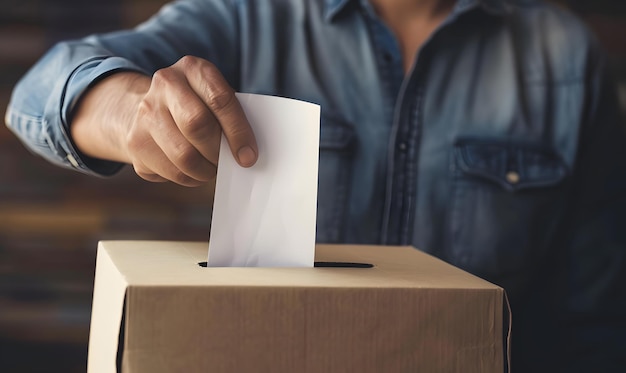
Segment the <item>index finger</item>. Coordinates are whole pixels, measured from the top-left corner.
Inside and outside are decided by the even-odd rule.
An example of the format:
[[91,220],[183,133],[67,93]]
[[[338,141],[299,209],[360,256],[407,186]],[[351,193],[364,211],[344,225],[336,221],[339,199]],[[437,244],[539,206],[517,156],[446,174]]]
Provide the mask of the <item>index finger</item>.
[[193,65],[186,75],[190,86],[204,102],[217,120],[227,140],[233,155],[239,164],[244,167],[250,167],[257,161],[258,149],[253,131],[237,98],[234,91],[216,67],[208,61],[197,59],[192,61],[181,61]]

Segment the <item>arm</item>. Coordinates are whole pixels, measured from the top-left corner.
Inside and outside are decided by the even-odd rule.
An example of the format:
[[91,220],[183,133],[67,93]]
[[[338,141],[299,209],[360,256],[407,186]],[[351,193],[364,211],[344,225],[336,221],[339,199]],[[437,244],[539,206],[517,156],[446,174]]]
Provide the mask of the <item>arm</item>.
[[[187,0],[173,3],[165,8],[156,16],[134,30],[124,31],[60,43],[53,48],[24,76],[15,89],[5,117],[7,124],[31,150],[57,164],[91,174],[108,175],[117,171],[121,166],[119,161],[126,162],[131,160],[118,157],[109,157],[92,153],[95,141],[87,144],[78,138],[83,147],[76,146],[72,137],[74,133],[74,116],[80,117],[96,108],[102,108],[108,116],[119,111],[127,122],[133,115],[126,110],[119,110],[119,103],[131,103],[140,96],[139,87],[133,86],[127,97],[110,95],[113,90],[119,95],[124,92],[125,82],[119,81],[120,86],[116,89],[109,90],[119,78],[117,73],[130,72],[151,76],[158,70],[173,65],[184,55],[195,55],[211,61],[224,76],[229,85],[237,87],[237,12],[230,1],[205,1]],[[90,131],[77,130],[76,135],[93,133],[98,140],[103,139],[102,134],[109,138],[120,138],[117,125],[122,123],[117,121],[109,122],[95,131],[98,125],[93,122],[94,115],[87,121],[94,124]],[[87,108],[79,116],[77,103]],[[102,103],[98,105],[89,105],[90,101]],[[82,153],[81,149],[90,153],[92,157]],[[125,122],[122,127],[130,127]],[[109,162],[109,158],[118,162]]]
[[77,147],[90,157],[132,164],[137,174],[146,180],[156,182],[169,181],[188,186],[195,186],[215,178],[221,133],[225,134],[234,156],[242,166],[251,166],[256,160],[257,148],[253,133],[232,89],[214,65],[200,58],[186,56],[172,66],[157,71],[152,78],[136,73],[118,73],[105,78],[89,90],[78,105],[71,127],[72,137]]

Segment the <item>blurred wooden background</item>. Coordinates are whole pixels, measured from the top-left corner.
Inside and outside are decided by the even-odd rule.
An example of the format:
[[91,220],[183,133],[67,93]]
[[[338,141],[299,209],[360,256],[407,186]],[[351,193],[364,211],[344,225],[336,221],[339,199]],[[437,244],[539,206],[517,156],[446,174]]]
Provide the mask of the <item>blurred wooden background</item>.
[[[0,372],[84,372],[85,368],[96,246],[99,239],[206,240],[208,236],[211,192],[208,188],[190,189],[169,185],[144,183],[128,169],[113,178],[105,179],[94,178],[58,168],[29,153],[2,124],[0,128]],[[0,111],[4,113],[13,85],[38,58],[57,40],[82,36],[89,33],[134,26],[156,11],[167,0],[1,0],[0,5]],[[562,5],[570,7],[586,20],[609,51],[615,76],[621,87],[623,107],[626,108],[626,2],[622,0],[558,0]]]
[[[3,124],[0,128],[0,372],[85,372],[86,356],[96,248],[98,239],[208,240],[211,194],[208,188],[192,189],[163,184],[152,184],[141,180],[128,168],[121,174],[109,179],[94,178],[58,168],[30,154]],[[155,12],[167,0],[0,0],[0,106],[3,116],[13,85],[52,43],[60,39],[82,36],[86,34],[133,26]]]

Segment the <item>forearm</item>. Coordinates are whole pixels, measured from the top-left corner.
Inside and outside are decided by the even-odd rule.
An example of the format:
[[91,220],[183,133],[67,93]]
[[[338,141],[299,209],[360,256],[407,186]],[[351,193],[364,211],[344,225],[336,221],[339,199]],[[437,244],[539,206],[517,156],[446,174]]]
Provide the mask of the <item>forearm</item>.
[[[75,136],[73,118],[77,112],[76,104],[94,88],[103,82],[114,74],[131,71],[150,75],[159,69],[169,66],[185,55],[199,56],[215,63],[230,82],[237,82],[237,48],[235,12],[231,2],[191,0],[171,3],[156,16],[136,29],[93,36],[84,39],[60,43],[50,50],[16,85],[5,117],[7,125],[31,151],[58,165],[95,175],[111,175],[121,168],[119,163],[102,161],[98,158],[83,157],[87,153],[102,157],[118,159],[120,154],[101,154],[93,144],[83,143],[81,139],[83,126],[79,124]],[[103,133],[108,137],[115,136],[111,127]],[[78,138],[78,147],[74,142],[73,135]],[[185,22],[180,22],[181,17],[185,17]],[[107,137],[95,138],[99,141]]]
[[131,72],[119,72],[106,77],[88,90],[80,100],[70,123],[71,136],[75,145],[81,153],[94,158],[125,163],[131,163],[126,146],[126,136],[134,118],[139,104],[150,87],[150,78],[142,74]]
[[143,71],[140,67],[125,59],[107,56],[107,51],[97,46],[81,41],[73,41],[58,44],[53,48],[36,64],[29,71],[16,85],[7,109],[6,120],[8,126],[29,149],[56,164],[87,173],[102,175],[111,175],[119,169],[120,165],[116,163],[81,158],[81,154],[76,150],[70,135],[69,120],[76,111],[75,103],[94,82],[115,72],[128,71]]

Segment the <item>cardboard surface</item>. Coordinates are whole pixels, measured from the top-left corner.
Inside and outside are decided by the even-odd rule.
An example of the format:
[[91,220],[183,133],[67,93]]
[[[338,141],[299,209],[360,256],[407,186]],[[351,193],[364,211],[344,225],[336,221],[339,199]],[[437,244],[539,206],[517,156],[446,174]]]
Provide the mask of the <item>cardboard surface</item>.
[[104,241],[99,244],[90,337],[88,372],[170,372],[500,372],[504,371],[506,342],[503,332],[505,297],[502,289],[410,247],[316,245],[316,261],[372,263],[374,268],[202,268],[197,264],[205,260],[208,243],[130,241]]

